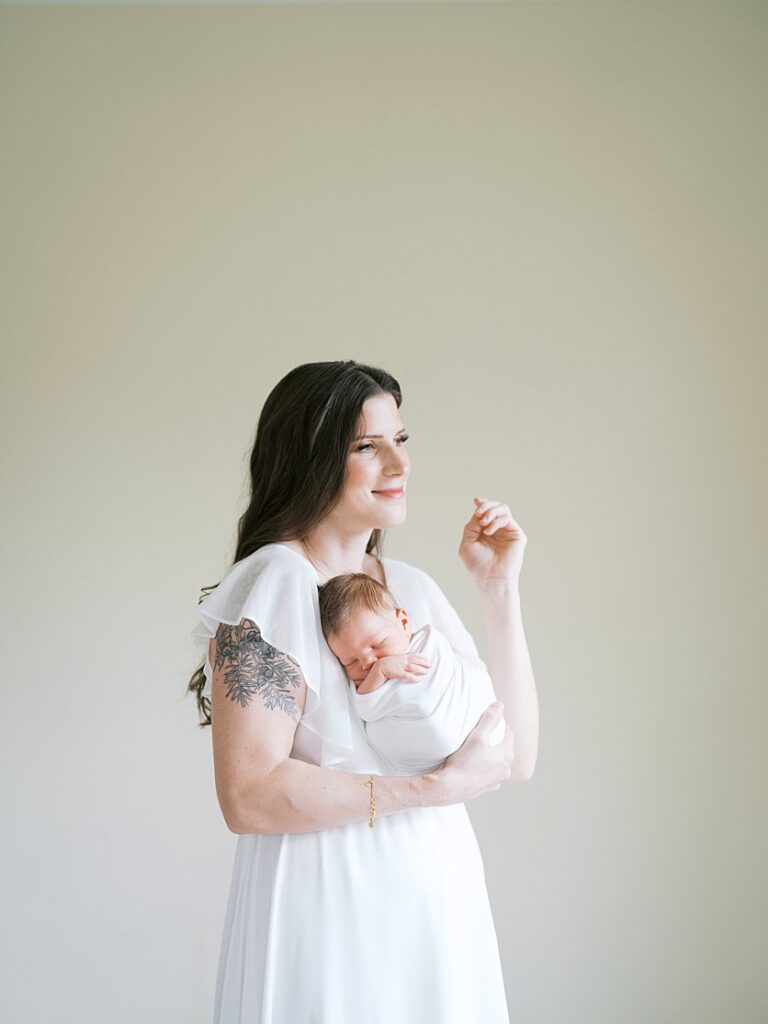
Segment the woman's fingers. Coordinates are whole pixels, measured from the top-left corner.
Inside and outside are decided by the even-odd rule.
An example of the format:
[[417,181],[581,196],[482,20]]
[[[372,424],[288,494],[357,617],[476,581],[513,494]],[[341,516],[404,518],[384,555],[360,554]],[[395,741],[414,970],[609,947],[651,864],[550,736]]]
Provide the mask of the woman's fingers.
[[528,540],[521,526],[512,516],[509,506],[505,503],[488,501],[484,499],[474,499],[479,502],[474,514],[484,535],[490,536],[503,528],[508,528],[517,536],[523,544]]
[[477,505],[474,514],[484,534],[488,536],[492,535],[502,527],[514,525],[509,506],[504,503],[476,498]]
[[[474,730],[475,734],[479,734],[488,739],[497,726],[499,719],[503,718],[504,707],[501,702],[495,701],[484,712]],[[507,723],[502,740],[492,745],[502,751],[506,759],[511,763],[514,751],[514,736],[512,730]]]
[[473,730],[473,734],[485,737],[489,736],[496,726],[499,720],[503,715],[503,704],[497,701],[487,707],[481,716]]
[[492,535],[502,528],[512,528],[512,521],[511,516],[502,515],[497,518],[490,526],[485,529],[485,534],[489,536]]
[[512,515],[509,509],[509,505],[504,505],[500,502],[493,507],[489,509],[481,516],[479,521],[481,530],[486,537],[491,537],[503,526],[511,526],[513,522]]
[[490,791],[499,789],[502,783],[510,780],[512,772],[512,732],[507,724],[503,739],[495,744],[490,742],[492,732],[497,728],[504,709],[500,702],[495,702],[487,707],[461,746],[446,759],[444,767],[448,777],[459,780],[453,783],[456,788],[466,793],[470,799]]
[[486,534],[491,534],[502,526],[511,524],[512,518],[507,506],[500,505],[487,513],[481,520],[481,524]]
[[514,754],[514,735],[512,730],[507,723],[503,738],[498,745],[502,748],[503,752],[510,762],[510,767]]
[[500,502],[486,499],[474,499],[477,503],[474,511],[474,515],[479,518],[480,518],[490,509],[501,504]]

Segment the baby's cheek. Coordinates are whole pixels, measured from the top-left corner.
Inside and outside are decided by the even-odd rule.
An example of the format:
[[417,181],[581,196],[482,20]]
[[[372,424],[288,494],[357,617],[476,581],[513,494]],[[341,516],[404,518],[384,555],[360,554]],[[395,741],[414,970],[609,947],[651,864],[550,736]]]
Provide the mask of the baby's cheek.
[[409,645],[407,639],[403,636],[402,638],[398,638],[391,643],[387,652],[387,654],[395,655],[399,655],[407,653]]

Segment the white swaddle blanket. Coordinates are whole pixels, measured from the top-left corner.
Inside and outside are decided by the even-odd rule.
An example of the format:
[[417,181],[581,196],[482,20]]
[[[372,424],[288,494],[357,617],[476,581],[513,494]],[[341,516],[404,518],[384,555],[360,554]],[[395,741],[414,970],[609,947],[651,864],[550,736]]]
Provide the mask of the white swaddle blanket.
[[[495,696],[491,679],[484,668],[455,652],[444,634],[428,624],[413,633],[407,651],[424,655],[430,662],[430,667],[417,683],[393,678],[371,693],[359,694],[350,680],[352,705],[363,720],[369,744],[397,770],[408,773],[428,772],[439,768],[445,759],[461,745]],[[492,744],[500,743],[505,731],[505,723],[502,719],[491,735]]]

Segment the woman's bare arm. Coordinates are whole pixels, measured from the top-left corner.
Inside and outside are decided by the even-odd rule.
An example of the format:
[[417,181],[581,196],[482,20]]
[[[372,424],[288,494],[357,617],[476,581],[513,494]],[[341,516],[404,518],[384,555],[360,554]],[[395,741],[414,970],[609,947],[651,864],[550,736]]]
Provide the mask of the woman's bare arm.
[[[370,776],[324,768],[289,757],[280,761],[266,777],[254,779],[241,790],[240,811],[233,831],[240,833],[303,833],[367,820],[370,816],[370,788],[365,784]],[[375,776],[376,818],[408,809],[442,803],[441,794],[443,789],[434,774],[405,776]]]
[[[297,662],[265,642],[256,623],[244,618],[238,625],[222,624],[209,645],[209,659],[212,666],[212,736],[217,797],[229,830],[237,834],[307,832],[366,820],[369,816],[370,788],[365,785],[368,775],[325,769],[290,757],[295,731],[306,701],[306,683]],[[497,787],[508,778],[512,750],[485,753],[486,736],[498,722],[499,712],[486,712],[475,730],[476,757],[462,760],[463,768],[410,776],[376,776],[376,817],[417,807],[457,803]]]
[[514,758],[511,781],[527,781],[532,777],[537,759],[539,735],[539,707],[531,660],[523,628],[520,596],[517,583],[498,580],[491,580],[477,585],[485,615],[488,651],[487,664],[497,698],[504,703],[504,717],[514,735]]
[[539,736],[539,708],[532,666],[523,627],[518,583],[527,540],[524,530],[514,519],[507,504],[475,496],[473,511],[464,526],[458,553],[477,586],[485,615],[488,645],[487,665],[497,698],[505,705],[505,719],[514,735],[514,759],[511,781],[527,781],[532,777],[537,759]]

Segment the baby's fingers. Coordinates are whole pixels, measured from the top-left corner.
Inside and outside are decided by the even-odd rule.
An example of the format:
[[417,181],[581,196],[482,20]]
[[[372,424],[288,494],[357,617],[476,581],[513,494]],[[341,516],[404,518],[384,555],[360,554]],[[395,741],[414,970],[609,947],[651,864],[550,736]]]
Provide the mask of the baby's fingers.
[[429,669],[429,663],[421,664],[417,662],[409,661],[405,666],[407,670],[420,675],[423,675],[427,673]]
[[404,677],[407,681],[414,682],[420,681],[421,679],[426,673],[428,671],[426,667],[419,666],[413,665],[415,666],[406,666]]
[[429,668],[431,663],[429,659],[423,655],[413,654],[414,655],[409,655],[406,663],[408,667],[412,667],[416,665],[422,666],[425,668]]

